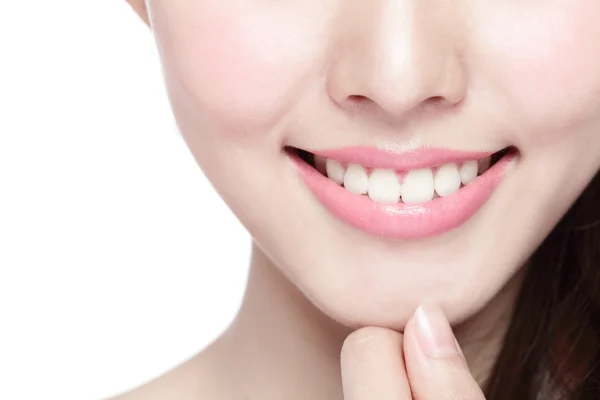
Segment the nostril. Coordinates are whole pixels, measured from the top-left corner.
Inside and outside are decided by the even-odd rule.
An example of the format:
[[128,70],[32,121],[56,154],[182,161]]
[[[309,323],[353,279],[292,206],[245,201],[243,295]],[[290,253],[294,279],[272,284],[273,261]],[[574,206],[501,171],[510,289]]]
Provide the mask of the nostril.
[[460,102],[456,103],[444,96],[433,96],[424,100],[421,105],[422,110],[427,111],[434,112],[456,108],[457,108]]
[[355,115],[359,115],[376,117],[380,112],[377,106],[377,103],[370,98],[366,96],[360,95],[349,95],[346,99],[346,110]]
[[369,99],[365,96],[361,95],[350,95],[349,97],[348,95],[348,100],[352,102],[362,102],[367,100]]
[[[368,115],[375,117],[386,111],[395,110],[394,114],[399,113],[398,109],[408,111],[406,107],[400,104],[398,107],[388,105],[388,107],[378,107],[378,103],[369,97],[361,95],[350,95],[346,98],[347,110],[357,114]],[[419,108],[422,110],[430,110],[432,111],[448,107],[452,107],[453,103],[444,96],[432,96],[425,99],[414,109]]]
[[446,99],[442,96],[435,96],[428,98],[425,102],[432,105],[436,105],[444,102],[445,100]]
[[361,95],[352,95],[348,96],[347,101],[351,107],[351,108],[356,109],[362,109],[367,108],[368,103],[372,102],[368,97]]
[[453,103],[443,96],[433,96],[424,100],[422,104],[422,108],[432,110],[440,109],[446,107],[451,107]]

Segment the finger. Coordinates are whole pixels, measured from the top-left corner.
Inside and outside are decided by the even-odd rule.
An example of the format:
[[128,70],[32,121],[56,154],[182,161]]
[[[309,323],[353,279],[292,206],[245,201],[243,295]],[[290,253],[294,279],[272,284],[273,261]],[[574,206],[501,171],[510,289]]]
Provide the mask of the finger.
[[473,400],[483,400],[484,396],[479,386],[473,377],[464,358],[447,319],[440,307],[436,306],[427,306],[418,308],[413,317],[407,324],[404,333],[404,341],[403,345],[408,376],[414,400],[448,400],[452,399]]
[[344,400],[408,400],[412,399],[402,355],[402,335],[397,332],[383,328],[367,327],[358,330],[349,335],[344,342],[341,353],[341,366],[343,386]]

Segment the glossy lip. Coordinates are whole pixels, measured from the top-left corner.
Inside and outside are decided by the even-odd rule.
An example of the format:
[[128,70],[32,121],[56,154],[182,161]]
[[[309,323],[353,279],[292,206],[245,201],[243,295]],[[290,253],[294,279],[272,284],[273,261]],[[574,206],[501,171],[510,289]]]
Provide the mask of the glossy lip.
[[[367,196],[353,194],[323,175],[293,152],[288,152],[291,159],[297,166],[301,179],[326,209],[343,221],[367,233],[379,236],[401,239],[413,239],[435,236],[454,229],[466,222],[485,204],[502,180],[508,167],[517,155],[512,150],[475,180],[448,197],[442,197],[420,204],[415,205],[400,203],[379,203],[372,200]],[[405,154],[396,154],[392,157],[379,160],[370,158],[376,168],[392,164],[398,169],[408,169],[438,165],[444,162],[455,162],[482,158],[478,152],[474,158],[462,158],[472,157],[474,153],[459,153],[439,149],[427,150],[411,152],[409,158],[402,160]],[[375,154],[382,154],[371,149],[359,149],[353,148],[349,150],[341,150],[312,153],[321,155],[329,154],[339,161],[358,163],[358,159],[367,160]],[[484,153],[484,157],[494,153]]]

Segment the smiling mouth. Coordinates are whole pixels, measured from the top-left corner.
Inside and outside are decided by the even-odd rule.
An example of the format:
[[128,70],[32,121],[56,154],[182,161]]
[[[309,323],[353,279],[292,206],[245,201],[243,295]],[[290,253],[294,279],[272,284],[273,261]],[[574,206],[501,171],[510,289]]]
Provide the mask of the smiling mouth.
[[287,150],[292,152],[322,175],[353,194],[367,196],[376,202],[387,203],[421,204],[438,198],[450,196],[473,182],[492,167],[501,159],[514,149],[509,147],[487,156],[459,162],[451,162],[429,167],[401,170],[371,167],[355,163],[344,162],[336,159],[314,154],[305,150],[289,147]]
[[396,153],[373,148],[355,147],[332,150],[312,151],[287,146],[285,150],[289,158],[296,166],[300,177],[306,186],[326,209],[341,220],[365,232],[379,236],[408,239],[434,236],[456,228],[469,220],[487,201],[503,179],[508,168],[518,156],[517,148],[508,147],[496,152],[466,152],[443,149],[423,149],[401,153]]

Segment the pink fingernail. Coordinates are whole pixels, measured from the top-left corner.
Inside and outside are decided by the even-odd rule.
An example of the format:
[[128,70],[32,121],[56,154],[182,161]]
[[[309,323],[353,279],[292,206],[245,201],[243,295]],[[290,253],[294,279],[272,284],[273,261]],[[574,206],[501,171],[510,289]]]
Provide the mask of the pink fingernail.
[[436,305],[425,305],[418,308],[415,313],[415,320],[417,324],[417,335],[419,344],[424,354],[434,358],[452,356],[458,355],[459,353],[456,340],[451,327],[444,313],[440,307]]

